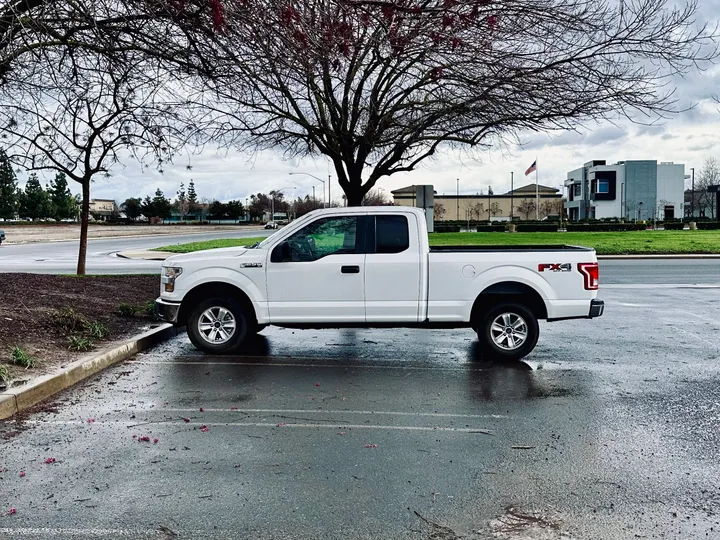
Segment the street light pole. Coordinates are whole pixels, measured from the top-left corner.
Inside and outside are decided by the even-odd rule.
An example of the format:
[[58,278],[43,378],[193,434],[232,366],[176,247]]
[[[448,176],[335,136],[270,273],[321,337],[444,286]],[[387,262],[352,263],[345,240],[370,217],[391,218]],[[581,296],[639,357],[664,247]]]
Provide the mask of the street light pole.
[[[325,180],[322,179],[314,175],[308,173],[300,172],[290,172],[287,174],[292,175],[304,175],[309,176],[323,183],[323,199],[325,198]],[[329,185],[330,175],[328,175],[328,195],[329,193],[330,186]],[[323,204],[323,208],[325,208],[325,200],[323,200]]]
[[456,202],[456,212],[457,218],[455,219],[459,220],[460,219],[459,210],[459,178],[457,178],[457,183]]
[[510,223],[514,222],[513,221],[514,213],[513,215],[514,203],[514,172],[511,172],[511,200],[510,219]]
[[691,196],[691,221],[693,217],[694,219],[694,168],[695,167],[691,168],[692,173]]

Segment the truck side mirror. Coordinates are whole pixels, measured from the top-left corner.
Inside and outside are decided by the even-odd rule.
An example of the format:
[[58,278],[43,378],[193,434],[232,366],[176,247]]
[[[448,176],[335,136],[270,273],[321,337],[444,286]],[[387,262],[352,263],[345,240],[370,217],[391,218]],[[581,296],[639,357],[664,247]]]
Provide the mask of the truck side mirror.
[[271,262],[281,262],[292,261],[290,245],[285,241],[283,241],[277,246],[273,250],[271,256]]

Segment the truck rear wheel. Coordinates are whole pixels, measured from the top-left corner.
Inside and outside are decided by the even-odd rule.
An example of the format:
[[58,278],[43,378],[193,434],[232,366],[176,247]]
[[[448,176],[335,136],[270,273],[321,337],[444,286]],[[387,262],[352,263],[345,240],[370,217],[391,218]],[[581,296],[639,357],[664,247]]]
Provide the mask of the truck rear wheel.
[[248,315],[242,305],[232,298],[211,298],[200,303],[194,308],[189,317],[186,325],[189,338],[195,347],[207,353],[214,354],[221,354],[233,352],[244,343],[250,331]]
[[510,360],[518,360],[529,354],[536,346],[539,335],[539,327],[537,319],[530,309],[519,303],[505,303],[493,307],[485,314],[477,329],[478,337],[485,352],[492,357]]

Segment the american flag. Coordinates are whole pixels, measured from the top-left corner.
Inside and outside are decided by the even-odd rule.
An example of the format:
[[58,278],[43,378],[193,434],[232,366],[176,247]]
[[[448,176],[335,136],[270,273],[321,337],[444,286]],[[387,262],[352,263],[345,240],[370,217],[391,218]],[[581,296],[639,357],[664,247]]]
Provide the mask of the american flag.
[[525,171],[525,176],[526,176],[535,171],[536,171],[536,161],[534,161],[532,165]]

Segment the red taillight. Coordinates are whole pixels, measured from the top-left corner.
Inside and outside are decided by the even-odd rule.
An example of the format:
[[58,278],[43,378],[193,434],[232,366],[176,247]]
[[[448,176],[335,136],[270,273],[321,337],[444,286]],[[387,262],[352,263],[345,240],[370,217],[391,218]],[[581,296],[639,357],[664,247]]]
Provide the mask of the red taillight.
[[579,263],[578,268],[579,272],[583,275],[584,279],[584,288],[587,290],[598,290],[599,280],[599,268],[598,263]]

